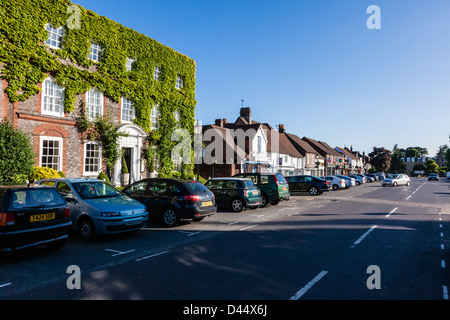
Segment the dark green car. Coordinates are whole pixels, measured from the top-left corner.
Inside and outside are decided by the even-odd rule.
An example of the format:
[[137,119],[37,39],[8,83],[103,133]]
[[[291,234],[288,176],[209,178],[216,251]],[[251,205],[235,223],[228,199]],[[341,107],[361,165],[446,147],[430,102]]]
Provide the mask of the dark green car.
[[262,201],[261,192],[254,184],[252,180],[240,178],[211,178],[205,184],[205,186],[214,193],[216,204],[221,207],[226,207],[230,208],[235,212],[240,212],[245,208],[255,209],[259,207]]
[[278,173],[241,173],[234,175],[234,177],[249,178],[253,181],[256,186],[261,190],[262,200],[261,207],[266,207],[269,203],[276,206],[280,201],[289,199],[290,195],[289,187],[288,183],[282,174]]

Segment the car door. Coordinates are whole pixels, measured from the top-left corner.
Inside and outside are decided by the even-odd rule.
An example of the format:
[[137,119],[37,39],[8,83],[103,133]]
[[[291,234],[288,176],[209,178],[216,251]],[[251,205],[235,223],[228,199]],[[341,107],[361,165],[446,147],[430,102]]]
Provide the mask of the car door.
[[211,190],[214,194],[216,203],[221,206],[225,205],[225,195],[223,189],[223,181],[221,180],[210,180],[206,185],[207,188]]
[[70,211],[70,216],[72,220],[73,221],[77,221],[78,216],[83,213],[86,213],[86,207],[78,200],[78,196],[77,195],[73,190],[69,183],[58,181],[55,186],[55,187],[64,198],[65,198],[69,205]]
[[167,192],[168,188],[168,182],[164,180],[154,180],[149,182],[148,186],[147,191],[144,198],[144,203],[149,211],[149,213],[161,213],[166,205],[169,201],[169,196],[168,198],[169,193]]

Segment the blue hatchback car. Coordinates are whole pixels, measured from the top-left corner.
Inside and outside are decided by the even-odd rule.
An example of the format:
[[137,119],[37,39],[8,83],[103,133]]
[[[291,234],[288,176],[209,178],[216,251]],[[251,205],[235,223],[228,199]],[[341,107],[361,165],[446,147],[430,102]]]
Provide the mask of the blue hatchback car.
[[55,187],[65,198],[69,204],[73,228],[80,236],[84,241],[93,241],[97,235],[104,234],[110,234],[138,230],[146,225],[149,215],[145,205],[125,195],[106,182],[97,179],[75,178],[56,178],[36,181],[35,184],[42,184]]

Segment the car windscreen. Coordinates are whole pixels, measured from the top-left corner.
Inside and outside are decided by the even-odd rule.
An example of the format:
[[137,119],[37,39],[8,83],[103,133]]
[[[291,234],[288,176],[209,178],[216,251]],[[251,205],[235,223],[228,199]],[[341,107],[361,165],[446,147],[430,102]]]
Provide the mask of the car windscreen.
[[76,182],[72,183],[75,190],[82,199],[90,199],[103,198],[120,196],[123,195],[111,186],[103,182],[99,181],[84,181],[82,182]]
[[391,179],[395,179],[399,177],[399,175],[397,174],[391,174],[386,178]]
[[287,182],[283,175],[278,173],[279,174],[275,174],[275,175],[277,179],[280,183],[287,184]]
[[12,192],[10,205],[12,209],[20,209],[29,207],[58,206],[62,206],[66,205],[66,202],[56,189],[50,188],[38,188],[34,189],[27,189],[13,190]]
[[194,182],[186,182],[182,183],[182,186],[186,189],[189,194],[200,194],[204,192],[210,192],[210,191],[207,187],[202,184],[198,182],[192,181]]

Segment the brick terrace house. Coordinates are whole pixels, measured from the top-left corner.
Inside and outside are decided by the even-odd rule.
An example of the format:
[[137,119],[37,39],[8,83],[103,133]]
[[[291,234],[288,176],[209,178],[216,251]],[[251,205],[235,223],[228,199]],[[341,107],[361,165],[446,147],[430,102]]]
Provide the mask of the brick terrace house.
[[[115,123],[120,125],[119,131],[128,134],[120,139],[120,147],[124,148],[132,182],[140,179],[148,174],[144,159],[142,157],[142,149],[148,132],[135,122],[137,111],[134,106],[135,102],[124,94],[118,101],[106,95],[98,88],[92,87],[89,91],[76,95],[74,111],[66,112],[64,108],[65,87],[58,83],[54,73],[41,71],[46,74],[44,81],[38,84],[39,91],[24,101],[11,102],[5,90],[8,86],[8,80],[0,80],[0,115],[2,120],[11,122],[14,127],[29,133],[36,156],[36,166],[50,167],[62,171],[69,177],[96,177],[105,167],[99,142],[86,140],[77,130],[76,121],[83,107],[89,118],[110,115]],[[153,40],[108,20],[108,24],[114,25],[117,29],[134,32],[136,37],[150,42],[167,57],[175,57],[171,66],[165,60],[155,61],[156,57],[142,56],[135,52],[133,57],[123,58],[123,73],[133,75],[123,81],[132,82],[134,76],[148,78],[149,87],[158,88],[148,92],[149,97],[158,90],[158,96],[151,96],[154,103],[145,121],[153,131],[164,127],[165,123],[160,123],[160,115],[159,104],[168,99],[158,101],[158,97],[168,92],[176,100],[182,100],[184,96],[196,91],[194,87],[186,88],[182,85],[188,82],[194,83],[195,71],[189,74],[179,74],[173,66],[193,65],[195,70],[195,64],[192,60]],[[110,44],[103,46],[92,42],[85,54],[94,63],[88,68],[69,59],[63,59],[56,52],[60,50],[66,50],[64,37],[74,34],[65,26],[55,27],[48,21],[41,26],[48,32],[48,40],[35,45],[42,46],[59,63],[65,67],[79,70],[85,74],[94,73],[102,66],[102,57],[108,55],[108,50],[113,50]],[[119,160],[114,168],[113,184],[118,184],[121,165]],[[181,108],[172,107],[172,117],[177,121],[181,121]],[[152,72],[143,76],[141,66],[147,66]],[[83,9],[83,13],[94,19],[99,16]],[[117,39],[121,34],[113,33],[108,37]],[[113,79],[114,75],[102,74]],[[0,69],[4,68],[6,64],[1,64]]]
[[318,141],[311,138],[304,137],[301,139],[306,142],[318,152],[324,159],[325,171],[324,169],[325,175],[343,174],[344,169],[344,159],[343,155],[338,152],[334,149],[329,146],[326,142]]

